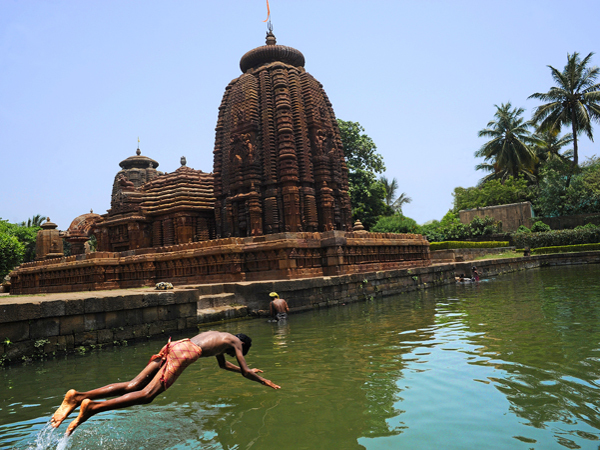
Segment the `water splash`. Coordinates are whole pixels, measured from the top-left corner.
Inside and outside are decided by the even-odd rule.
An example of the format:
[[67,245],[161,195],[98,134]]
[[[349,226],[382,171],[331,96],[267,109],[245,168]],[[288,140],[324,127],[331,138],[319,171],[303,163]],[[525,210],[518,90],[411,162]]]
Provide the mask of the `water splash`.
[[69,437],[57,429],[51,426],[50,421],[48,421],[44,427],[39,431],[33,446],[28,447],[28,450],[48,450],[53,449],[60,450],[64,450],[68,447]]

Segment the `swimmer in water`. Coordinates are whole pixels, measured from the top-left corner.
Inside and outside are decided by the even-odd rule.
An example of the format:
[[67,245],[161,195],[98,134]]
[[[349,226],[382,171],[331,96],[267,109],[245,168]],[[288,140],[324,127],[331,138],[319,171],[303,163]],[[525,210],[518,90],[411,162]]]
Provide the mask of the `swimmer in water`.
[[272,318],[278,321],[287,319],[287,315],[289,311],[288,303],[283,299],[279,298],[278,294],[276,292],[272,292],[268,295],[274,299],[270,303],[270,314]]
[[[248,367],[244,358],[251,345],[251,339],[243,334],[234,335],[224,332],[208,331],[199,334],[192,338],[167,343],[157,355],[152,356],[147,366],[131,381],[112,384],[86,392],[79,392],[72,389],[68,391],[62,403],[49,422],[55,428],[59,427],[72,411],[80,406],[79,416],[69,424],[65,435],[70,436],[78,426],[97,413],[123,408],[135,405],[152,403],[153,399],[172,385],[186,367],[201,357],[216,357],[220,368],[240,374],[248,379],[276,389],[281,389],[278,385],[257,375],[263,371],[256,368],[252,369]],[[225,354],[237,359],[239,367],[225,360]],[[110,400],[94,401],[108,397],[118,397]]]

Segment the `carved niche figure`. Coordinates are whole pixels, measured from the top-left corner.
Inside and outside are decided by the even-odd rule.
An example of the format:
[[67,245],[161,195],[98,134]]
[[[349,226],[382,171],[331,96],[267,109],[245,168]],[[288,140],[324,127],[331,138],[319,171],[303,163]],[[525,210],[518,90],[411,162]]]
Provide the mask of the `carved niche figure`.
[[315,151],[315,155],[320,156],[322,156],[325,152],[325,144],[327,139],[326,132],[322,129],[318,129],[313,135],[313,139]]
[[235,164],[240,164],[253,163],[255,159],[255,151],[256,147],[253,141],[253,135],[250,133],[244,133],[242,134],[236,134],[232,136],[230,141],[232,145],[231,161]]
[[135,186],[133,182],[128,179],[125,175],[120,175],[118,179],[118,183],[120,188],[124,190],[136,189],[135,188]]

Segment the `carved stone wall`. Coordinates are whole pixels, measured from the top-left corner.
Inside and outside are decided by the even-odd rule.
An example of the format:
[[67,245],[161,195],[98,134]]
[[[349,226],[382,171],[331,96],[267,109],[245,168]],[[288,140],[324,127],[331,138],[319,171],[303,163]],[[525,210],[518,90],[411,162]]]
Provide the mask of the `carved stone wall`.
[[182,285],[186,284],[239,281],[278,280],[373,272],[391,269],[422,267],[430,265],[429,243],[420,235],[367,233],[349,233],[338,231],[320,233],[282,233],[257,237],[219,239],[158,248],[154,247],[118,253],[112,252],[97,252],[24,264],[17,270],[11,273],[11,294],[24,294],[94,290],[151,286],[160,281],[167,281]]

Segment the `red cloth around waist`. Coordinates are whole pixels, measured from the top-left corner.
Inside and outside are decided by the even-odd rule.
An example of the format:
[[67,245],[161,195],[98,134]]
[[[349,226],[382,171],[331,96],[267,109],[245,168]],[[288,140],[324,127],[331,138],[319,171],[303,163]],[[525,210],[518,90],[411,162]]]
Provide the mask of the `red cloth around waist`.
[[160,380],[166,390],[172,385],[183,371],[186,368],[200,357],[203,350],[189,339],[184,339],[173,342],[169,339],[169,342],[162,348],[160,352],[151,358],[149,362],[156,361],[158,358],[163,360],[162,372]]

